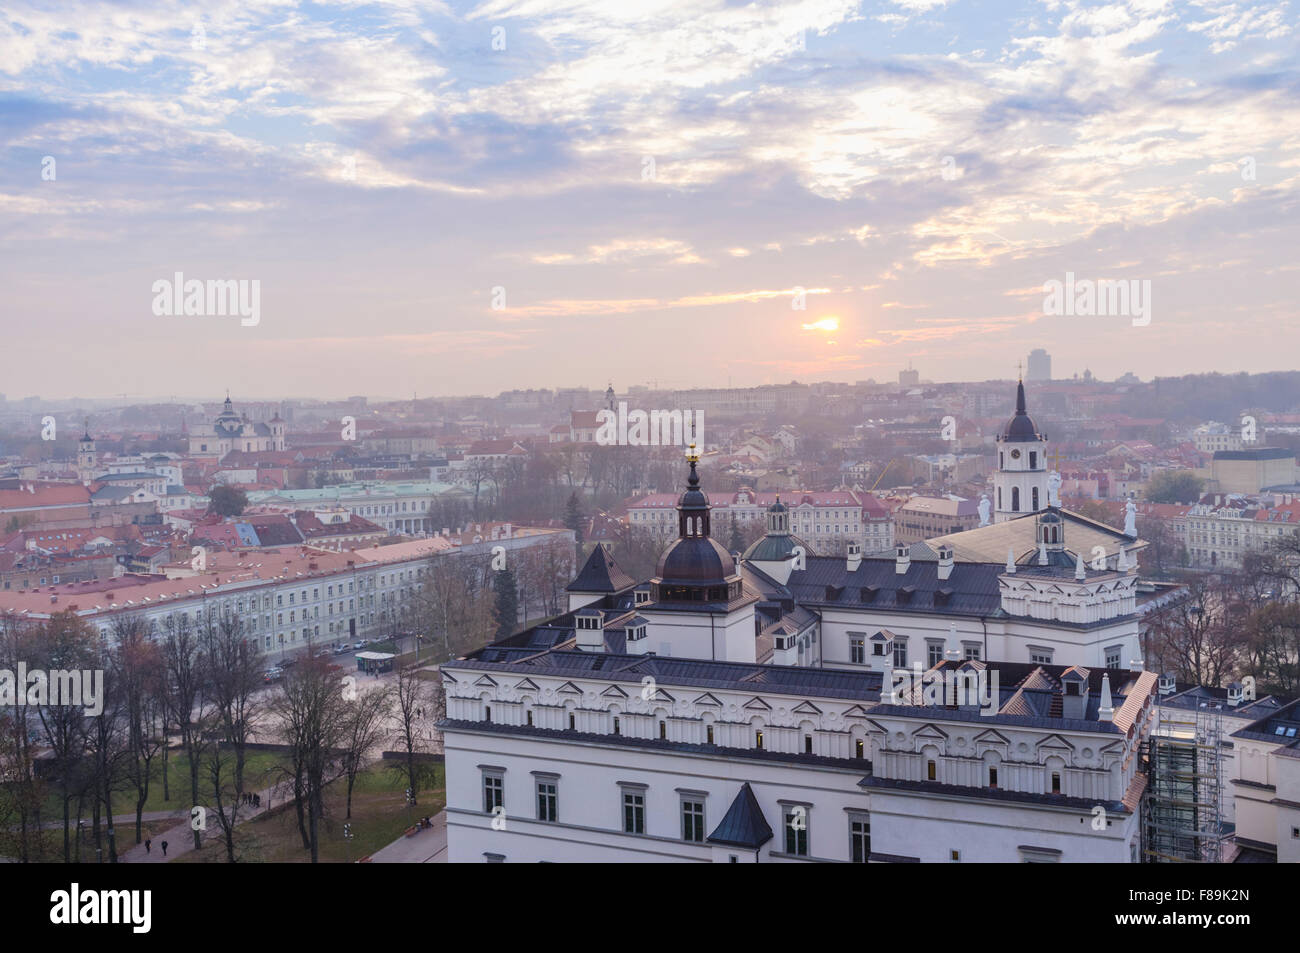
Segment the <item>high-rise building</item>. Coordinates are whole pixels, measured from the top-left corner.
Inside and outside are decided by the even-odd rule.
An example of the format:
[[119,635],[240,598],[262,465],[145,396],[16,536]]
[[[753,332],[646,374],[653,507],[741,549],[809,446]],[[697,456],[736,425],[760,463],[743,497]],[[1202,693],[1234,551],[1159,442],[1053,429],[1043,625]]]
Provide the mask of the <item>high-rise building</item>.
[[1051,369],[1051,357],[1043,348],[1036,348],[1029,354],[1027,364],[1027,378],[1031,381],[1048,381],[1052,380]]

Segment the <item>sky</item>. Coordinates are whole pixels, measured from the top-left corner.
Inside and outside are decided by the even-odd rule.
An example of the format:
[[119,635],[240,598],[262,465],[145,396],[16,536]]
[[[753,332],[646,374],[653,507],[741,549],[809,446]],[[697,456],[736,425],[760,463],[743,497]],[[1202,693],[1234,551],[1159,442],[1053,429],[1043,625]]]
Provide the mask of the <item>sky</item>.
[[[0,391],[9,396],[313,397],[490,394],[517,387],[736,386],[818,380],[892,380],[910,362],[928,380],[1009,379],[1031,348],[1048,349],[1056,377],[1300,369],[1300,35],[1294,3],[1215,0],[1101,2],[945,0],[488,0],[484,2],[108,2],[9,0],[0,11]],[[161,314],[156,287],[179,273],[189,280],[258,282],[257,322],[226,314]],[[1112,314],[1048,314],[1046,283],[1119,279],[1150,290],[1147,320]]]

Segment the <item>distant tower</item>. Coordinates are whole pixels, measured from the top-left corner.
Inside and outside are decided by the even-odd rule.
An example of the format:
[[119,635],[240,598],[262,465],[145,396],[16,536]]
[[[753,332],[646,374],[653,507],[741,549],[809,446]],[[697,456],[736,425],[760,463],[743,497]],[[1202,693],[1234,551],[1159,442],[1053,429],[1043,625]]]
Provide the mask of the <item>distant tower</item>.
[[285,434],[285,423],[278,411],[269,422],[269,426],[271,434],[271,449],[277,451],[282,451],[286,449]]
[[1051,357],[1043,348],[1036,348],[1028,355],[1027,364],[1027,379],[1031,381],[1051,381]]
[[1016,412],[997,439],[998,453],[998,469],[994,477],[995,491],[995,524],[1045,508],[1048,501],[1048,473],[1046,465],[1047,437],[1039,432],[1032,418],[1027,415],[1024,385],[1022,379],[1017,386]]
[[96,448],[94,439],[88,432],[88,418],[85,422],[83,435],[78,442],[77,469],[78,477],[84,485],[88,485],[92,481],[96,464]]
[[616,403],[616,395],[611,382],[607,388],[605,395],[605,408],[613,412],[617,412]]

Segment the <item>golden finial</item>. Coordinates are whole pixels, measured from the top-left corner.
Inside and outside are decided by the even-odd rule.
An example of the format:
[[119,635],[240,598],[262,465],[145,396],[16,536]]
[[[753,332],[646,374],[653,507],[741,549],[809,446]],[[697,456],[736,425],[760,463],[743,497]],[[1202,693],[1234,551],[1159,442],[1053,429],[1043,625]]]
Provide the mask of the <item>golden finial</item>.
[[699,462],[699,455],[696,449],[696,444],[691,441],[686,453],[686,458],[688,462],[695,464]]

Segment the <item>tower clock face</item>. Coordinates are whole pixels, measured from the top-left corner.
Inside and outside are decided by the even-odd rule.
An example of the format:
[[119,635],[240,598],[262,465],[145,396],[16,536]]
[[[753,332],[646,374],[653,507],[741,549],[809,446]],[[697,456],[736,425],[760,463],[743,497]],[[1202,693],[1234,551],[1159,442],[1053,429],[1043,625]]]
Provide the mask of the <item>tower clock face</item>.
[[1012,459],[1019,459],[1021,455],[1021,451],[1017,449],[1013,449],[1011,452]]

